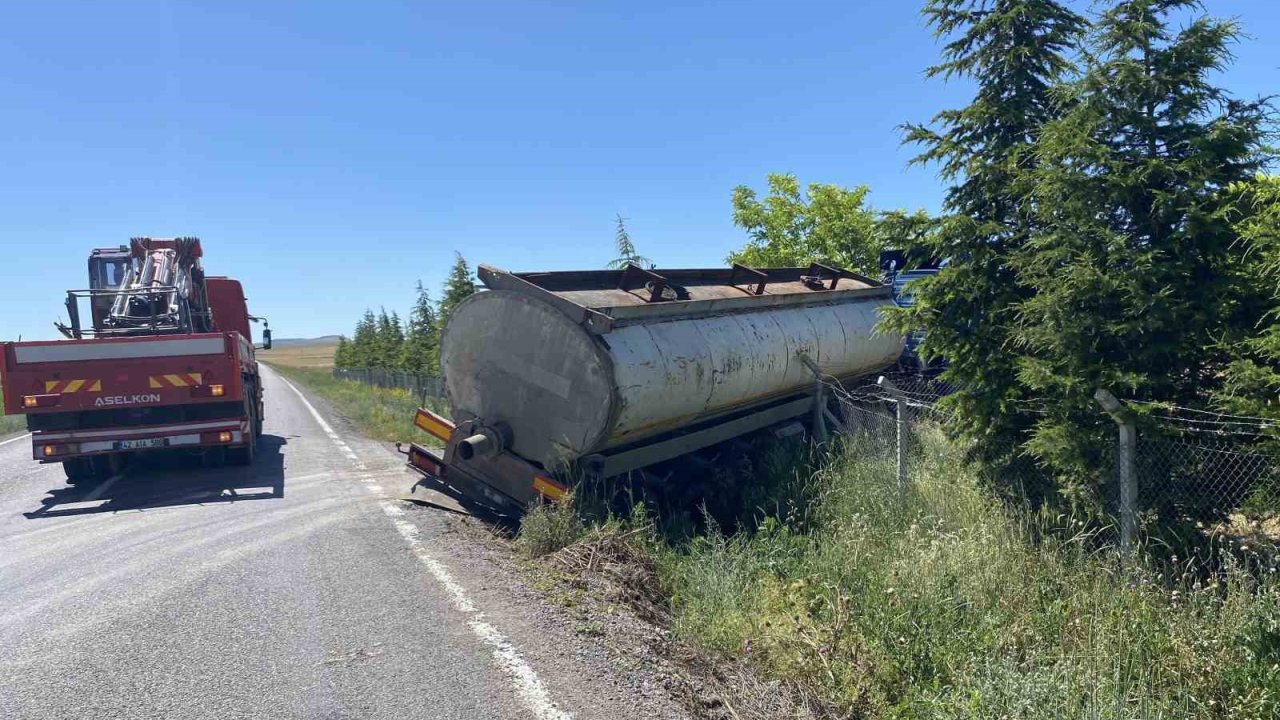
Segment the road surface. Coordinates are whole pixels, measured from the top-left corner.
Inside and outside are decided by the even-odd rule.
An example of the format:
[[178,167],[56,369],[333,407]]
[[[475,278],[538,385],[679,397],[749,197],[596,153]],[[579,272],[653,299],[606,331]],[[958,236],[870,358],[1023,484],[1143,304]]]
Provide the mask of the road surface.
[[265,435],[254,467],[204,470],[173,462],[137,463],[119,478],[87,491],[66,487],[60,467],[30,461],[28,439],[0,444],[0,718],[509,718],[666,717],[676,712],[655,699],[638,698],[632,680],[615,675],[599,654],[584,651],[545,620],[546,611],[510,594],[502,570],[454,547],[460,540],[444,513],[415,509],[395,500],[413,483],[393,452],[347,433],[318,403],[309,403],[277,375],[267,370]]

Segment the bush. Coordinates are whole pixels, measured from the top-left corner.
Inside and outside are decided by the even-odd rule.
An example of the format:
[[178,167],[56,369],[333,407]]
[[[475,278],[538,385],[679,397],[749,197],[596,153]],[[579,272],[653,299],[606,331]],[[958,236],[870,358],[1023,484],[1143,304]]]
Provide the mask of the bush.
[[550,554],[571,544],[580,538],[584,532],[584,528],[578,517],[572,496],[567,496],[557,503],[537,503],[531,506],[521,520],[520,528],[516,540],[517,547],[528,557],[535,558]]

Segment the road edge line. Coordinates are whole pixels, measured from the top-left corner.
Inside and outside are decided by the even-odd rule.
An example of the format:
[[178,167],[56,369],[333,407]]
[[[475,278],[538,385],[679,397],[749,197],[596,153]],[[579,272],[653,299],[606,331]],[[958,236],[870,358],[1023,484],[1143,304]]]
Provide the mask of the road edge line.
[[3,446],[20,441],[20,440],[27,439],[31,437],[31,433],[27,433],[22,435],[2,441],[0,441],[0,446]]
[[[461,584],[457,582],[446,565],[432,555],[425,545],[417,526],[401,517],[404,510],[383,499],[379,504],[413,554],[445,591],[456,611],[466,616],[467,626],[480,641],[492,649],[493,662],[510,680],[516,693],[526,708],[541,720],[572,720],[573,715],[557,708],[536,672],[510,640],[484,619],[484,613],[476,607]],[[276,377],[296,395],[332,442],[363,471],[366,467],[299,389],[279,372],[275,372]]]

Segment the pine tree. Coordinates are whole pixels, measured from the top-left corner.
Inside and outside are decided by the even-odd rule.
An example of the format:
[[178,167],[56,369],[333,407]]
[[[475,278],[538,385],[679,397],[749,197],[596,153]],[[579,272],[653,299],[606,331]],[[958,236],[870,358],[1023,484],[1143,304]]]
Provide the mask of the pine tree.
[[1025,178],[1039,231],[1014,259],[1020,284],[1035,291],[1018,304],[1013,347],[1018,349],[1017,379],[1045,402],[1029,446],[1037,456],[1063,468],[1102,466],[1090,429],[1107,430],[1091,397],[1102,386],[1129,397],[1203,406],[1218,382],[1232,345],[1253,331],[1267,302],[1249,276],[1240,236],[1232,222],[1232,184],[1252,181],[1264,157],[1265,103],[1236,101],[1212,81],[1227,63],[1239,30],[1233,22],[1202,17],[1174,32],[1170,15],[1198,8],[1195,0],[1125,0],[1104,11],[1097,20],[1082,76],[1068,88],[1075,100],[1068,114],[1045,125],[1037,146],[1035,168]]
[[449,316],[457,305],[475,292],[475,279],[467,262],[461,254],[455,252],[456,259],[445,282],[443,296],[437,310],[437,320],[439,328],[443,330]]
[[436,312],[428,291],[419,280],[416,289],[416,301],[410,315],[402,353],[401,366],[410,372],[438,377],[439,359],[439,342]]
[[403,330],[398,317],[394,312],[389,315],[383,307],[378,315],[376,328],[375,343],[375,349],[372,367],[383,369],[397,369],[402,356],[402,348],[404,341]]
[[887,324],[902,330],[925,329],[925,351],[947,361],[946,379],[963,390],[947,398],[958,430],[981,442],[978,454],[992,461],[1014,455],[1028,420],[1011,410],[1026,394],[1016,381],[1014,362],[1008,351],[1012,332],[1012,309],[1029,294],[1017,280],[1010,258],[1032,235],[1035,222],[1016,177],[1034,164],[1032,145],[1043,124],[1060,116],[1063,109],[1053,87],[1074,68],[1069,60],[1087,25],[1083,18],[1053,0],[930,0],[923,11],[938,37],[946,39],[942,63],[927,70],[930,77],[970,79],[976,84],[976,94],[968,106],[941,112],[933,118],[933,125],[905,125],[906,140],[923,148],[915,163],[937,163],[942,178],[952,182],[944,201],[945,217],[922,239],[927,253],[950,263],[939,275],[913,284],[916,305],[889,318]]
[[357,369],[367,369],[375,366],[377,351],[377,321],[372,311],[367,309],[355,329],[350,349],[350,363],[349,367]]
[[621,269],[633,264],[646,269],[651,269],[655,266],[650,259],[639,254],[627,231],[624,218],[619,213],[616,219],[615,244],[618,256],[606,265],[611,269]]
[[334,366],[339,369],[349,369],[354,367],[352,357],[352,345],[346,336],[340,336],[339,341],[334,353]]

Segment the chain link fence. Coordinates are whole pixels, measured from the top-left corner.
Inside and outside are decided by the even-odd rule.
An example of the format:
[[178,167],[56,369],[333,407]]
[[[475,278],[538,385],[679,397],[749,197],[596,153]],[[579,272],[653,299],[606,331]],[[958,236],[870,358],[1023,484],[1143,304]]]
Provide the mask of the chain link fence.
[[349,380],[385,389],[402,389],[419,398],[421,404],[426,406],[428,399],[442,399],[444,395],[443,378],[408,372],[383,369],[346,369],[334,368],[331,373],[335,379]]
[[[1102,481],[1099,539],[1128,551],[1141,544],[1193,545],[1224,536],[1280,550],[1280,426],[1265,420],[1175,408],[1138,413],[1142,404],[1122,405],[1115,418],[1129,418],[1129,436],[1118,419],[1119,428],[1108,433],[1094,473]],[[924,435],[944,431],[949,417],[937,402],[953,390],[936,379],[901,373],[885,375],[880,381],[846,389],[833,381],[822,384],[836,410],[823,417],[828,432],[839,433],[861,453],[886,460],[886,472],[896,472],[900,483],[907,484],[924,464]],[[1034,489],[1054,486],[1052,473],[1025,454],[1014,452],[990,480],[1011,498],[1029,502]]]

